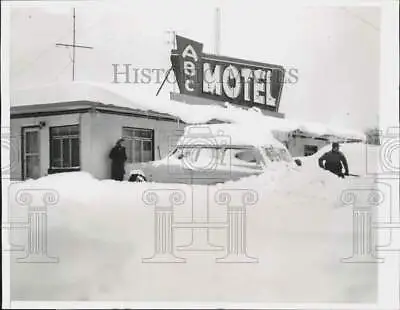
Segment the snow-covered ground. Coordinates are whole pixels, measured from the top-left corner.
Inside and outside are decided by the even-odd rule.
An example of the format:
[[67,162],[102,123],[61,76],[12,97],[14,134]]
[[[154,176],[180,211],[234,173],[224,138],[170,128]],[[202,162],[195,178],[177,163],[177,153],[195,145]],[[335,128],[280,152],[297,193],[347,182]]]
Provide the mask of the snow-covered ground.
[[[24,256],[23,252],[13,252],[11,274],[11,300],[84,300],[97,301],[114,300],[147,301],[292,302],[372,302],[376,299],[377,279],[377,264],[348,264],[341,262],[341,258],[352,255],[352,209],[342,206],[340,198],[342,190],[361,185],[373,185],[373,180],[365,175],[366,159],[366,144],[348,144],[341,148],[348,158],[350,171],[363,176],[341,179],[317,167],[317,159],[320,153],[303,159],[303,167],[289,168],[282,164],[273,165],[263,175],[215,186],[191,186],[179,184],[158,184],[117,182],[110,180],[97,180],[84,172],[54,175],[11,185],[10,191],[12,220],[22,220],[26,215],[26,209],[15,202],[15,195],[19,189],[55,189],[59,195],[59,202],[48,210],[48,252],[50,256],[59,256],[59,264],[25,264],[15,262],[14,258]],[[180,189],[186,194],[186,201],[175,209],[175,221],[184,221],[190,219],[192,208],[196,215],[203,214],[208,205],[212,221],[225,220],[225,208],[214,203],[214,194],[218,189],[237,190],[253,189],[259,196],[256,204],[248,207],[247,230],[247,255],[259,258],[258,263],[236,264],[215,263],[215,259],[224,255],[224,251],[216,252],[176,252],[178,256],[186,258],[186,264],[151,264],[142,262],[142,258],[151,257],[154,251],[154,224],[153,207],[146,206],[142,200],[143,192],[149,189]],[[191,235],[189,230],[181,230],[176,233],[176,245],[185,245],[190,241]],[[225,233],[221,231],[211,231],[210,238],[213,244],[225,245]],[[18,230],[12,232],[13,244],[24,244],[26,232]],[[376,160],[376,148],[370,146],[368,161]]]

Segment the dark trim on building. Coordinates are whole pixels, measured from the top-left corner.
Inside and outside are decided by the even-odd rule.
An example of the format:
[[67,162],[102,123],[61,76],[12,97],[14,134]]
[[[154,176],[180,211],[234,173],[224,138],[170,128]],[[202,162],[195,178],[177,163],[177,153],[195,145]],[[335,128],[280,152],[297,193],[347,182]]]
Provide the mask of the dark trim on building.
[[29,118],[33,117],[33,118],[37,117],[52,116],[70,114],[88,113],[91,109],[89,108],[83,108],[85,109],[68,110],[50,111],[30,112],[12,114],[10,115],[10,119]]
[[327,138],[317,137],[313,137],[305,135],[296,134],[291,137],[296,138],[303,138],[307,139],[307,138],[316,140],[320,140],[329,142],[329,139]]
[[292,137],[295,138],[305,138],[324,141],[329,142],[330,142],[332,138],[336,139],[340,143],[345,143],[358,142],[362,142],[362,140],[360,139],[351,138],[333,137],[335,136],[327,137],[319,137],[309,136],[301,134],[293,134]]
[[[106,114],[117,115],[130,116],[134,117],[151,119],[155,120],[168,121],[174,121],[172,122],[178,121],[178,118],[172,118],[160,116],[157,116],[149,114],[131,112],[127,112],[110,110],[103,110],[101,107],[100,109],[96,109],[96,112],[98,112]],[[184,123],[181,119],[180,122]]]
[[81,168],[48,168],[48,174],[62,173],[65,172],[72,172],[81,171]]
[[[87,113],[92,111],[92,109],[87,109],[71,110],[49,111],[37,112],[29,113],[13,114],[9,117],[12,119],[28,118],[32,118],[48,116],[53,116],[70,114],[74,114]],[[131,116],[140,118],[144,118],[157,120],[168,121],[178,121],[178,118],[175,119],[171,118],[143,114],[131,112],[114,111],[110,110],[95,109],[95,111],[101,113],[114,115]],[[184,121],[180,120],[180,122],[185,123]]]
[[50,116],[94,112],[117,115],[130,116],[157,120],[179,122],[185,123],[184,121],[166,113],[160,113],[149,110],[150,111],[144,111],[137,109],[133,109],[125,107],[108,105],[100,103],[87,101],[76,101],[72,102],[64,102],[25,106],[15,106],[10,108],[10,118],[13,119]]

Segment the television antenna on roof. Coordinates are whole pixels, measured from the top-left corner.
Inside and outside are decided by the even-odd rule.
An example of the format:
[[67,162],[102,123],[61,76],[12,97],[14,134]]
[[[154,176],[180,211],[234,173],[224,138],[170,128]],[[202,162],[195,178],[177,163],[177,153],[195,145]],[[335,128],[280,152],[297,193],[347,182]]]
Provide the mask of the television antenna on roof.
[[73,8],[73,39],[72,44],[58,43],[56,43],[56,46],[61,46],[69,48],[72,47],[73,54],[72,57],[72,81],[76,80],[75,79],[75,74],[76,54],[76,48],[82,48],[89,49],[93,49],[93,47],[89,46],[81,45],[77,45],[76,42],[76,23],[75,8]]

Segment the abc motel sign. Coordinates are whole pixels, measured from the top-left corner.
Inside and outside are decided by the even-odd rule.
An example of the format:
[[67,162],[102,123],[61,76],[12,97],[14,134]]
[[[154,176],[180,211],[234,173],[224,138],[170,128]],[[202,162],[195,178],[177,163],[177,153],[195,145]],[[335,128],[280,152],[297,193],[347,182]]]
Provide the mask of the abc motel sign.
[[171,51],[171,61],[179,88],[180,93],[187,95],[231,103],[243,106],[256,107],[274,112],[278,112],[279,105],[283,84],[285,70],[282,66],[255,62],[221,56],[211,55],[202,53],[203,44],[180,36],[176,36],[177,44],[177,49]]

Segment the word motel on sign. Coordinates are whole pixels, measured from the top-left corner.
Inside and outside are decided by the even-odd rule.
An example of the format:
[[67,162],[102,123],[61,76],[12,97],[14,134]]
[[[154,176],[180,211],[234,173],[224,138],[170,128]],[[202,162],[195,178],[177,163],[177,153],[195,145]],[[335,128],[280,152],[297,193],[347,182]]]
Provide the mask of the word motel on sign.
[[195,67],[199,60],[199,57],[193,47],[189,43],[183,51],[182,55],[183,61],[183,69],[185,77],[185,81],[184,86],[187,92],[191,92],[195,91],[196,79],[199,68],[202,72],[202,92],[218,96],[226,96],[232,99],[238,98],[242,94],[243,100],[264,105],[275,106],[277,101],[271,94],[271,81],[272,69],[253,69],[241,66],[236,66],[232,64],[218,64],[211,61],[207,61],[207,57],[203,57],[204,61],[201,68]]

